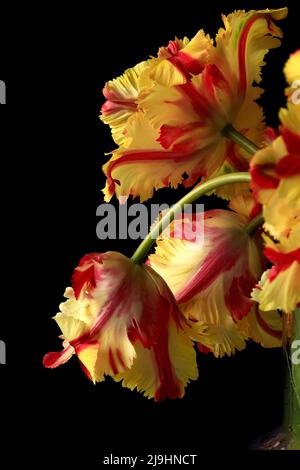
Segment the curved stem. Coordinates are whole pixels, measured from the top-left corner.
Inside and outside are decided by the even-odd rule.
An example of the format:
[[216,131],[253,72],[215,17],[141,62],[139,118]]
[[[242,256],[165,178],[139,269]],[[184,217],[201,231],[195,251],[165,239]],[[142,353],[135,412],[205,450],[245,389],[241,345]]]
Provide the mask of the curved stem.
[[250,235],[256,230],[256,228],[264,223],[264,218],[262,213],[260,213],[250,221],[248,225],[245,228],[245,230],[249,236]]
[[132,261],[138,264],[142,263],[155,241],[166,227],[173,221],[175,216],[181,211],[185,204],[190,204],[207,193],[221,186],[237,183],[250,182],[250,174],[247,172],[238,172],[219,176],[206,181],[193,189],[181,199],[168,211],[148,234],[146,238],[141,243],[131,258]]
[[241,147],[246,151],[252,155],[254,155],[259,149],[259,147],[246,137],[239,132],[230,124],[229,124],[223,129],[222,133],[225,137],[239,145]]

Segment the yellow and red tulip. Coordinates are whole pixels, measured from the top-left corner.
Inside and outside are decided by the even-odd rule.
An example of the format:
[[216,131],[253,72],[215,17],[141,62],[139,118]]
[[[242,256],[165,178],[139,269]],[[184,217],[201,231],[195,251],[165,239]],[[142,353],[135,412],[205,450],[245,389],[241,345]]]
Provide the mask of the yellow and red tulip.
[[155,254],[150,256],[149,263],[167,282],[175,296],[180,308],[186,317],[196,323],[200,321],[208,324],[215,337],[211,349],[217,357],[233,353],[244,348],[246,339],[251,338],[268,347],[280,346],[281,340],[281,318],[276,312],[261,313],[251,298],[251,292],[264,269],[264,265],[258,240],[246,232],[245,228],[249,219],[245,215],[245,209],[254,208],[253,201],[241,196],[235,200],[235,208],[241,207],[241,213],[222,210],[206,211],[204,218],[204,243],[199,242],[189,237],[181,239],[176,237],[176,224],[185,226],[184,235],[194,231],[193,226],[193,217],[173,222],[173,230],[168,238],[163,237],[158,243]]
[[[262,310],[266,310],[276,308],[288,313],[292,312],[298,305],[300,301],[300,188],[300,107],[293,99],[293,88],[287,88],[288,101],[286,109],[281,109],[279,115],[281,121],[280,134],[269,146],[257,152],[251,162],[251,185],[257,201],[262,204],[266,230],[275,238],[275,243],[270,237],[265,237],[266,244],[265,255],[273,265],[271,269],[263,273],[261,280],[253,293],[253,298],[258,301]],[[288,83],[291,87],[295,81],[300,79],[300,68],[299,51],[291,55],[284,69]]]
[[259,202],[263,205],[263,212],[266,223],[265,226],[273,236],[278,237],[288,233],[295,224],[299,223],[300,217],[300,119],[298,134],[284,126],[281,126],[281,135],[275,139],[271,145],[257,152],[251,162],[251,173],[252,181],[251,185],[255,196]]
[[264,252],[269,261],[273,263],[273,267],[263,273],[262,277],[259,283],[252,293],[252,297],[259,303],[261,310],[279,309],[287,313],[293,312],[300,304],[300,224],[299,222],[287,236],[282,236],[278,242],[273,242],[269,237],[265,237],[266,245]]
[[[287,9],[278,10],[252,11],[247,13],[239,11],[223,18],[225,29],[220,29],[215,45],[201,32],[189,43],[174,41],[166,48],[160,50],[159,57],[142,66],[143,70],[138,79],[140,90],[134,85],[134,92],[129,91],[130,98],[130,111],[117,116],[116,128],[113,118],[108,122],[121,145],[113,154],[112,158],[103,168],[107,178],[107,184],[104,191],[106,200],[110,200],[114,193],[120,198],[126,196],[139,196],[142,201],[152,196],[154,190],[167,186],[175,187],[179,184],[192,185],[201,177],[208,177],[219,172],[248,169],[249,157],[234,145],[228,143],[221,132],[228,123],[232,124],[243,134],[256,139],[257,145],[262,142],[264,130],[262,110],[255,100],[261,95],[261,89],[253,86],[253,82],[259,82],[264,56],[268,50],[280,44],[281,31],[273,21],[286,17]],[[106,110],[114,108],[113,104],[104,104],[103,119],[107,122]],[[121,95],[127,94],[123,89],[125,81],[121,80]],[[119,110],[119,98],[117,98],[117,109]]]
[[184,83],[188,80],[192,74],[200,73],[203,69],[213,49],[212,42],[209,37],[205,35],[203,31],[199,31],[191,41],[186,37],[182,40],[175,38],[175,41],[170,41],[167,47],[160,47],[157,58],[152,58],[126,70],[123,75],[106,83],[103,90],[103,94],[106,100],[101,109],[100,119],[111,128],[113,140],[119,145],[124,145],[126,141],[126,127],[129,119],[133,116],[140,110],[139,101],[144,93],[148,93],[148,89],[155,83],[176,85]]
[[[267,147],[257,152],[251,161],[251,167],[252,187],[254,194],[257,199],[263,206],[263,212],[266,223],[265,226],[272,235],[278,238],[282,236],[287,235],[294,225],[298,224],[300,220],[300,105],[292,103],[290,95],[289,99],[287,109],[281,109],[279,114],[282,124],[280,128],[280,135]],[[287,63],[285,69],[287,78],[290,84],[294,77],[300,77],[300,67],[299,54],[293,54]]]
[[195,353],[192,342],[187,335],[188,323],[179,310],[173,295],[165,282],[151,267],[138,265],[124,256],[116,252],[102,254],[93,253],[84,257],[80,262],[73,275],[73,288],[67,288],[65,295],[68,299],[60,305],[60,311],[54,318],[62,332],[63,351],[46,354],[43,365],[52,369],[66,362],[76,353],[86,374],[93,382],[103,381],[106,374],[118,381],[122,380],[124,386],[132,389],[136,388],[149,398],[153,397],[158,401],[168,397],[173,399],[183,396],[185,387],[189,381],[197,378],[198,374]]

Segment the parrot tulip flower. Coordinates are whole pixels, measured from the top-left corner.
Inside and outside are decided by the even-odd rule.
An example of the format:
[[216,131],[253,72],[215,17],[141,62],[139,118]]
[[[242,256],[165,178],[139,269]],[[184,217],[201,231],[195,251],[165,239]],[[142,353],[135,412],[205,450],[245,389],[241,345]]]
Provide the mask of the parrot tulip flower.
[[261,310],[279,309],[287,313],[293,312],[300,304],[300,224],[292,229],[287,237],[282,237],[278,243],[274,243],[269,237],[265,237],[266,242],[266,246],[264,251],[265,255],[274,265],[271,269],[264,272],[259,283],[253,291],[252,296],[259,304]]
[[185,387],[189,381],[197,378],[198,374],[193,344],[186,333],[188,325],[180,311],[172,294],[164,280],[149,266],[137,264],[117,252],[109,252],[105,254],[88,254],[81,260],[73,275],[73,288],[67,288],[65,295],[68,299],[60,305],[60,311],[54,318],[62,332],[63,348],[61,352],[48,353],[44,359],[44,366],[53,368],[63,364],[76,354],[86,374],[94,383],[104,380],[106,374],[118,381],[122,380],[124,386],[132,389],[136,388],[148,397],[159,401],[167,397],[174,399],[183,396]]
[[[269,49],[279,46],[282,32],[273,22],[286,16],[287,8],[276,10],[252,11],[239,11],[223,17],[225,28],[220,29],[216,37],[215,45],[201,32],[189,43],[174,41],[166,48],[160,49],[159,57],[145,66],[143,71],[136,74],[134,80],[119,80],[120,91],[112,97],[107,91],[113,85],[107,85],[105,95],[108,101],[102,110],[103,120],[111,125],[112,132],[120,146],[113,154],[111,160],[102,168],[108,180],[103,194],[108,202],[114,194],[120,199],[128,196],[139,197],[142,201],[151,197],[154,190],[168,186],[176,188],[179,184],[192,185],[201,177],[210,177],[218,172],[243,171],[249,167],[249,155],[227,140],[223,133],[224,128],[229,124],[233,125],[240,133],[255,140],[258,145],[262,144],[264,131],[262,110],[256,102],[263,90],[253,86],[253,82],[259,83],[264,56]],[[137,76],[140,89],[135,85]]]
[[[297,104],[293,104],[291,95],[288,91],[289,99],[287,109],[282,109],[279,114],[282,124],[280,131],[280,136],[275,139],[271,145],[257,152],[251,161],[251,169],[252,187],[254,194],[257,199],[263,206],[263,212],[266,223],[265,226],[274,237],[279,238],[284,235],[287,235],[294,225],[298,224],[300,220],[300,106]],[[289,83],[292,84],[294,77],[300,76],[300,67],[299,54],[296,53],[291,56],[285,67],[286,76]]]
[[106,100],[101,109],[100,119],[111,127],[112,135],[115,142],[119,145],[126,145],[126,127],[128,120],[138,112],[139,108],[138,104],[143,92],[153,85],[154,81],[161,84],[171,84],[175,85],[185,83],[192,74],[200,73],[203,69],[213,49],[212,42],[209,37],[205,35],[203,31],[199,31],[191,41],[186,37],[182,40],[175,38],[175,41],[170,41],[167,47],[161,47],[158,53],[158,57],[141,62],[134,67],[126,70],[124,74],[117,78],[107,82],[103,90],[103,94]]
[[170,287],[184,315],[196,324],[198,321],[205,322],[215,334],[215,341],[211,349],[216,356],[231,355],[236,350],[241,350],[246,346],[245,339],[251,338],[268,347],[280,346],[281,337],[281,318],[276,312],[269,312],[265,315],[260,311],[250,297],[251,292],[263,272],[263,262],[258,241],[255,236],[250,236],[245,229],[249,219],[243,214],[253,206],[253,200],[249,205],[249,199],[241,196],[235,199],[234,208],[241,207],[241,213],[225,210],[213,210],[205,212],[204,221],[204,243],[200,243],[196,240],[176,238],[176,223],[187,225],[183,233],[189,233],[189,225],[192,231],[193,217],[173,222],[173,230],[168,238],[159,239],[155,254],[150,256],[149,261],[150,265],[163,277]]

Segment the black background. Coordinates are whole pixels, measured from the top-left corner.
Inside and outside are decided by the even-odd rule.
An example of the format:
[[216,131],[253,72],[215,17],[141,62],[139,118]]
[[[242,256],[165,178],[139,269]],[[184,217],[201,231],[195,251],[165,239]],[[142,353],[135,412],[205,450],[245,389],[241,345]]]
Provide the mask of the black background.
[[[4,13],[2,18],[0,76],[7,83],[7,105],[0,107],[2,218],[2,300],[0,338],[7,342],[7,366],[0,366],[1,456],[6,452],[9,460],[5,469],[18,461],[43,469],[45,462],[53,461],[58,469],[66,462],[71,466],[84,460],[97,469],[103,455],[113,452],[118,455],[173,452],[198,453],[200,465],[208,455],[213,466],[224,459],[240,462],[241,467],[253,461],[283,463],[284,454],[242,453],[256,437],[278,426],[282,419],[283,360],[280,350],[267,350],[250,343],[247,349],[231,358],[217,359],[199,354],[200,380],[189,385],[184,399],[156,404],[108,379],[94,387],[82,374],[76,359],[53,371],[42,369],[42,359],[45,352],[60,349],[59,331],[51,317],[55,314],[74,267],[85,253],[113,249],[130,255],[139,242],[99,241],[95,235],[96,208],[102,201],[101,188],[105,185],[101,167],[106,160],[104,153],[114,148],[109,131],[97,118],[103,99],[101,93],[104,83],[150,55],[155,55],[159,47],[175,37],[192,36],[202,27],[213,36],[221,25],[220,12],[228,13],[237,8],[273,8],[290,4],[290,16],[282,24],[285,36],[281,49],[269,52],[264,72],[266,91],[263,99],[268,124],[278,125],[277,109],[284,104],[282,68],[289,54],[299,47],[297,2],[279,1],[211,1],[209,2],[128,2],[73,6],[65,9],[52,3]],[[160,190],[152,202],[175,202],[185,191]],[[205,199],[206,209],[217,202]]]

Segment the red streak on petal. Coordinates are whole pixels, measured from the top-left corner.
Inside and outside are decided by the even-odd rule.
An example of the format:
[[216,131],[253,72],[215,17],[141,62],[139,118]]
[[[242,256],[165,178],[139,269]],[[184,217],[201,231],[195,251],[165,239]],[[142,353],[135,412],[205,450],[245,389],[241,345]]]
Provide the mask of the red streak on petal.
[[225,296],[225,303],[227,307],[230,311],[233,319],[236,321],[241,319],[248,314],[254,302],[250,299],[250,295],[252,288],[256,285],[256,280],[251,274],[248,270],[240,277],[233,279],[229,289]]
[[[72,284],[74,291],[76,300],[78,299],[83,289],[86,291],[89,291],[96,287],[96,283],[95,264],[101,264],[106,254],[96,253],[92,253],[84,256],[80,261],[78,267],[74,271],[72,277]],[[96,278],[99,280],[99,277]]]
[[185,52],[184,51],[180,51],[177,53],[177,57],[180,62],[184,67],[190,74],[196,75],[200,74],[203,70],[204,66],[204,64],[198,60],[195,59]]
[[285,253],[279,252],[272,248],[268,247],[264,249],[264,253],[267,258],[272,262],[275,264],[290,264],[295,261],[299,262],[300,264],[300,248],[294,250],[290,252]]
[[216,89],[220,89],[230,95],[230,89],[227,81],[226,81],[224,76],[220,70],[216,65],[212,64],[207,64],[204,69],[202,75],[204,88],[207,95],[209,95],[211,100],[218,108],[219,104],[216,99]]
[[157,344],[153,348],[154,355],[158,372],[160,385],[155,392],[155,401],[161,401],[168,397],[172,399],[179,398],[182,394],[179,384],[174,374],[169,354],[168,321],[169,321],[168,317],[164,311],[158,312],[161,319],[161,333]]
[[69,342],[76,350],[83,343],[88,343],[86,344],[91,345],[95,344],[96,340],[95,340],[101,331],[109,320],[114,314],[117,307],[128,294],[128,283],[125,282],[121,285],[120,285],[115,293],[115,295],[107,299],[105,303],[102,305],[100,310],[94,323],[91,327],[90,330],[84,333],[80,336]]
[[90,372],[84,364],[79,360],[79,363],[82,370],[87,377],[88,379],[92,381],[92,377]]
[[58,352],[51,352],[45,355],[43,361],[43,365],[47,368],[55,368],[65,363],[71,358],[74,353],[74,350],[70,344],[69,346],[62,351]]
[[286,145],[289,153],[294,154],[300,155],[300,136],[294,132],[284,126],[281,126],[280,129],[281,135],[282,135]]
[[271,282],[277,277],[279,273],[284,271],[289,268],[292,263],[296,262],[300,263],[300,248],[287,253],[281,253],[271,248],[267,247],[264,251],[265,256],[272,262],[276,264],[270,269],[268,276],[268,280]]
[[87,348],[93,346],[98,346],[99,344],[100,343],[96,340],[85,343],[81,343],[77,345],[75,350],[77,355],[78,355]]
[[176,40],[172,41],[170,39],[168,46],[166,48],[162,48],[163,50],[166,49],[168,53],[172,56],[176,55],[178,52],[180,47],[177,41]]
[[173,66],[177,68],[178,71],[182,73],[183,76],[187,81],[190,80],[191,76],[189,72],[185,69],[184,65],[182,64],[180,60],[178,60],[176,56],[173,56],[167,59]]
[[265,173],[264,170],[273,169],[273,165],[255,165],[250,168],[251,178],[251,182],[250,186],[254,193],[255,197],[257,197],[260,190],[267,189],[276,189],[279,183],[279,179]]
[[84,264],[89,263],[92,261],[94,261],[98,263],[102,263],[104,258],[105,258],[105,253],[91,253],[82,257],[79,262],[79,266],[83,266]]
[[289,155],[282,158],[276,165],[275,170],[276,168],[276,173],[282,178],[286,178],[291,177],[295,175],[299,175],[300,173],[300,152],[299,155]]
[[91,265],[91,266],[85,269],[86,270],[81,270],[75,269],[73,274],[72,277],[72,284],[74,291],[76,300],[77,299],[78,299],[83,289],[87,291],[91,290],[91,289],[95,288],[96,285],[94,277],[94,265]]
[[180,155],[174,154],[173,152],[169,152],[145,150],[140,151],[136,150],[131,152],[124,152],[123,156],[111,162],[108,169],[107,175],[111,177],[112,172],[121,165],[132,164],[144,161],[156,161],[165,160],[176,161],[180,159]]
[[197,347],[200,352],[204,354],[208,354],[212,352],[212,350],[206,346],[200,343],[197,343]]
[[124,369],[126,368],[126,364],[124,362],[121,351],[117,348],[116,350],[116,354],[119,361],[119,362]]
[[272,267],[269,272],[268,276],[268,280],[271,282],[282,272],[289,268],[289,264],[284,264],[286,265],[278,265],[272,266]]
[[245,159],[238,153],[236,151],[236,146],[233,142],[229,142],[227,146],[227,154],[226,159],[230,165],[231,165],[238,171],[248,171],[249,167],[249,162]]
[[278,137],[278,131],[275,129],[269,126],[267,126],[265,130],[264,137],[265,143],[269,145]]
[[272,329],[264,320],[260,314],[257,305],[255,313],[257,321],[261,328],[267,332],[270,335],[280,340],[282,339],[282,332],[277,330]]
[[207,288],[223,273],[231,269],[238,260],[240,255],[237,251],[235,254],[227,245],[226,240],[223,243],[215,246],[215,250],[209,253],[202,263],[197,272],[189,281],[185,287],[176,295],[177,302],[183,303],[188,301]]
[[114,374],[117,375],[118,373],[119,372],[117,367],[115,361],[112,350],[110,347],[109,352],[109,362],[111,367]]
[[214,110],[211,109],[211,105],[209,101],[206,96],[200,93],[191,82],[187,82],[187,83],[180,85],[175,86],[179,91],[184,93],[189,99],[195,111],[199,116],[202,120],[204,116],[209,118]]
[[130,164],[137,164],[140,162],[152,162],[156,161],[167,160],[177,162],[181,158],[186,156],[181,154],[169,151],[160,151],[142,150],[140,151],[136,150],[131,152],[127,151],[119,158],[111,162],[108,166],[106,171],[107,175],[107,182],[109,194],[113,195],[115,191],[115,184],[120,184],[120,181],[113,178],[111,173],[120,166]]
[[120,95],[113,91],[107,86],[105,86],[102,92],[107,101],[102,105],[101,112],[105,115],[109,114],[113,112],[116,112],[122,109],[128,109],[134,111],[137,109],[137,105],[135,101],[135,98],[129,97],[128,98],[122,97]]
[[246,59],[246,55],[247,41],[250,30],[253,25],[261,16],[256,15],[249,19],[246,25],[243,29],[239,42],[238,50],[239,72],[240,81],[239,85],[240,91],[243,95],[246,93],[247,85],[247,80]]
[[[163,148],[169,149],[176,141],[176,140],[201,126],[199,122],[189,124],[180,126],[163,125],[160,129],[160,135],[157,141],[161,144]],[[191,144],[186,143],[187,151],[190,151]],[[195,145],[192,141],[192,146],[195,147]]]
[[114,101],[107,101],[102,105],[101,109],[101,113],[104,115],[108,115],[125,109],[133,111],[133,112],[137,110],[137,104],[134,102],[132,102],[124,100],[116,100]]

